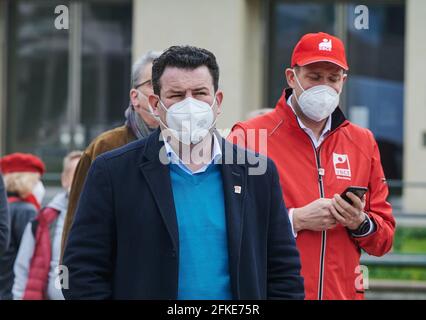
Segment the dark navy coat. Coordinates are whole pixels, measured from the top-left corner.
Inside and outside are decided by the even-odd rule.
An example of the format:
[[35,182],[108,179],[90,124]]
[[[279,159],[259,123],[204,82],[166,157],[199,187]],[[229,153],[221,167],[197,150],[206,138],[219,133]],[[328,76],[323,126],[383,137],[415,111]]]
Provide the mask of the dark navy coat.
[[[66,299],[177,299],[178,290],[179,238],[169,167],[159,160],[165,158],[164,144],[160,139],[160,131],[158,130],[145,139],[133,142],[123,147],[100,155],[93,163],[88,174],[65,250],[63,261],[69,272],[69,289],[62,289]],[[246,162],[249,152],[220,139],[223,154],[221,168],[224,191],[231,286],[234,299],[304,299],[303,279],[300,274],[300,260],[283,200],[276,167],[271,160],[262,157],[267,171],[260,175],[249,175],[249,169],[257,166]]]

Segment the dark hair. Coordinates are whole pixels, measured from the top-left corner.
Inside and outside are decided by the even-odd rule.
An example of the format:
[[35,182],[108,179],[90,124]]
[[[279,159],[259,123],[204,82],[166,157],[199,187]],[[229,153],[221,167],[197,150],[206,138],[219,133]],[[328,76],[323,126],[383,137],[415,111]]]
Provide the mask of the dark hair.
[[218,89],[219,73],[219,67],[216,61],[216,57],[208,50],[191,46],[172,46],[166,50],[166,51],[153,61],[152,74],[152,78],[153,90],[155,94],[159,95],[161,90],[160,79],[166,67],[174,67],[193,70],[201,66],[207,66],[212,77],[215,93]]

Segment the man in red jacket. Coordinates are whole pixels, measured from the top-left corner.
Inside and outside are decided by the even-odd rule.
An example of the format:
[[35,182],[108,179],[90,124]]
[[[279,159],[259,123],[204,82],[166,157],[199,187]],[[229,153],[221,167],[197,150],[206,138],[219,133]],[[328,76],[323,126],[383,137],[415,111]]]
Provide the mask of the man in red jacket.
[[[348,67],[342,40],[322,32],[304,35],[294,49],[290,68],[285,69],[285,75],[290,88],[285,89],[274,110],[264,115],[235,125],[228,139],[233,142],[261,153],[265,153],[277,164],[285,202],[288,209],[302,262],[302,274],[305,280],[306,299],[363,299],[364,295],[359,265],[361,249],[371,255],[382,256],[392,248],[395,225],[391,205],[386,201],[388,190],[381,163],[378,147],[373,135],[368,129],[359,127],[346,120],[338,106],[340,93],[347,77]],[[353,204],[347,202],[339,195],[349,186],[368,187],[367,195],[360,199],[352,193],[346,193]]]

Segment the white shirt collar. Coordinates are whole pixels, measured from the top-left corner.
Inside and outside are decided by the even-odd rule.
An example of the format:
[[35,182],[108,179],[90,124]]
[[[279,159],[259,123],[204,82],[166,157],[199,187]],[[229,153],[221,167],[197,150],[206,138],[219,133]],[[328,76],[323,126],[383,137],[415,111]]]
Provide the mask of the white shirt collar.
[[296,116],[298,122],[301,128],[309,135],[315,146],[317,148],[319,147],[325,138],[331,130],[331,116],[328,117],[326,124],[318,140],[316,139],[315,135],[311,129],[305,126],[301,120],[299,118],[293,108],[291,99],[293,95],[289,95],[291,96],[287,99],[287,104],[289,105],[293,112]]
[[168,158],[170,159],[170,163],[178,165],[181,169],[188,173],[192,175],[197,173],[201,173],[206,171],[210,164],[214,163],[222,157],[222,152],[220,144],[216,135],[217,134],[212,133],[213,141],[213,149],[210,162],[205,164],[199,169],[196,171],[191,171],[183,162],[175,152],[169,143],[164,138],[164,144]]

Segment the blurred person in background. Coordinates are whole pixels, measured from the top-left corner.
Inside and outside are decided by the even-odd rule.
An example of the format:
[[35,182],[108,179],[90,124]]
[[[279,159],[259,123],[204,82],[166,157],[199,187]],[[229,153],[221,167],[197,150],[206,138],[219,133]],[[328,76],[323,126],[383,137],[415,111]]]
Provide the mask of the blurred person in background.
[[[62,292],[57,281],[59,274],[58,269],[61,246],[62,233],[66,212],[67,212],[69,192],[77,165],[83,153],[82,151],[72,151],[63,159],[63,169],[61,177],[61,182],[63,190],[53,198],[53,199],[46,207],[42,209],[34,220],[28,224],[25,230],[14,265],[14,271],[15,277],[12,291],[14,300],[63,300]],[[57,283],[55,287],[55,280]]]
[[0,170],[3,172],[8,199],[11,224],[10,241],[8,249],[0,258],[0,300],[8,300],[12,299],[12,288],[14,280],[13,267],[20,244],[22,236],[27,225],[36,215],[41,205],[45,193],[45,189],[40,179],[45,172],[45,166],[41,159],[31,154],[15,153],[7,156],[0,159]]
[[125,116],[126,120],[123,126],[104,132],[94,139],[84,152],[77,167],[71,188],[69,198],[69,205],[64,224],[61,249],[61,257],[73,222],[78,201],[90,166],[97,156],[108,151],[118,148],[135,140],[145,138],[158,127],[158,122],[149,105],[147,97],[153,93],[151,78],[153,60],[160,56],[161,52],[149,51],[138,59],[132,67],[131,81],[130,100],[129,105],[125,112]]
[[[306,299],[364,299],[364,292],[359,269],[361,249],[370,255],[382,256],[392,248],[395,224],[391,206],[387,201],[388,188],[381,163],[379,149],[371,131],[357,126],[348,121],[339,107],[339,96],[346,80],[348,67],[343,42],[336,37],[321,32],[304,35],[294,48],[291,66],[284,71],[289,88],[285,89],[274,110],[269,113],[235,125],[229,139],[247,148],[259,151],[256,135],[260,134],[261,129],[267,131],[267,155],[277,164],[284,198],[302,259],[302,274],[305,280]],[[350,186],[368,187],[368,193],[361,199],[351,192],[345,194],[353,203],[346,202],[340,195]]]
[[10,217],[8,209],[7,197],[3,179],[2,175],[0,170],[0,257],[5,253],[9,245],[10,237]]
[[267,113],[274,110],[273,108],[261,108],[252,111],[247,114],[246,119],[247,120],[249,120],[256,117]]

